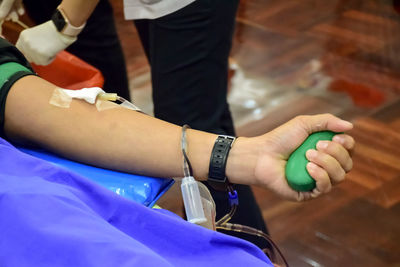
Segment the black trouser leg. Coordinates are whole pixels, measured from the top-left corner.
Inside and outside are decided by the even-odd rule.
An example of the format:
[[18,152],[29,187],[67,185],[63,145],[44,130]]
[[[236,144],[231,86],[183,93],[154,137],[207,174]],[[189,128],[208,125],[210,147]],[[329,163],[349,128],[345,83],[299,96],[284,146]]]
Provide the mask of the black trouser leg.
[[233,124],[226,98],[227,94],[227,83],[228,57],[231,45],[234,21],[234,15],[236,11],[238,1],[233,0],[225,1],[213,1],[197,0],[192,4],[174,13],[155,20],[139,20],[135,22],[137,27],[151,66],[153,89],[154,112],[156,117],[181,125],[187,123],[193,128],[217,133],[234,134]]
[[[153,20],[139,20],[135,21],[143,45],[151,66],[153,89],[153,95],[155,116],[164,120],[180,125],[189,124],[192,128],[220,134],[234,135],[234,128],[227,100],[228,59],[231,46],[238,0],[198,0],[188,6],[176,12],[161,18]],[[232,221],[266,231],[266,227],[250,186],[238,185],[236,189],[239,195],[239,207]],[[227,193],[209,189],[216,203],[217,209],[217,219],[228,213],[229,207]],[[227,233],[247,240],[263,248],[269,245],[261,238],[229,231]]]

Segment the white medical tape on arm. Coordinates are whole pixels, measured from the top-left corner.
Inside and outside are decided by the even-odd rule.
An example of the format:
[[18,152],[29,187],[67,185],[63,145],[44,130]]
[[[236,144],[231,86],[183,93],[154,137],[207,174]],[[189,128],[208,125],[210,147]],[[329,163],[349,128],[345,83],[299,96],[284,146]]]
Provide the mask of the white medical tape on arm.
[[[52,96],[50,100],[50,104],[60,107],[65,108],[69,108],[73,98],[83,100],[91,104],[95,104],[98,111],[121,107],[136,111],[140,111],[140,109],[130,102],[114,93],[107,93],[99,87],[93,87],[91,88],[83,88],[78,90],[74,90],[58,88],[55,89]],[[110,101],[118,101],[122,103],[120,105]]]

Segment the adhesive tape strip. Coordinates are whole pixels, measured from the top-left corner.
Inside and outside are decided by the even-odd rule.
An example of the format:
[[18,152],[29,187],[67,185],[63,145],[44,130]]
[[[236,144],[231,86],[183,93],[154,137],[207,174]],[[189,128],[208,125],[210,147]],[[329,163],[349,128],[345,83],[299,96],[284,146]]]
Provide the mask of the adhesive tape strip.
[[63,108],[69,108],[72,101],[72,97],[69,96],[65,93],[63,89],[59,88],[55,88],[49,102],[52,105]]

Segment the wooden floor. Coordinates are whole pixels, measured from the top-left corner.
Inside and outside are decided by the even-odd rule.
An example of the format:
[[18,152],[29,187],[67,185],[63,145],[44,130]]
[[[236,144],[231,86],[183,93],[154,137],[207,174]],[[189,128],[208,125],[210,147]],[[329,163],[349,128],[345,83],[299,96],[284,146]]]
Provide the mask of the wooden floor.
[[[310,114],[330,112],[354,122],[356,128],[351,132],[357,142],[353,171],[348,175],[348,179],[329,194],[315,200],[302,204],[283,201],[268,191],[253,188],[272,236],[277,242],[292,266],[400,266],[400,26],[399,1],[377,0],[242,0],[237,16],[237,25],[231,57],[232,73],[229,99],[239,135],[254,136],[265,132],[299,114]],[[113,0],[120,34],[128,63],[130,82],[135,102],[147,112],[151,112],[149,69],[132,23],[123,20],[120,0]]]

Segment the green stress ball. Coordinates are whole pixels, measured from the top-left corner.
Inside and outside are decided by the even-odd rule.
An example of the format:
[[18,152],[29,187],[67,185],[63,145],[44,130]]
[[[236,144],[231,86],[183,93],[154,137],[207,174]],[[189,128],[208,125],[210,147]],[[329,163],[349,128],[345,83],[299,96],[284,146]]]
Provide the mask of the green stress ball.
[[316,184],[314,179],[310,176],[306,168],[308,161],[305,155],[309,149],[316,149],[316,145],[318,141],[323,140],[332,140],[333,136],[338,134],[330,131],[322,131],[313,133],[291,154],[286,165],[286,169],[285,170],[288,183],[290,187],[297,191],[311,191],[315,188]]

